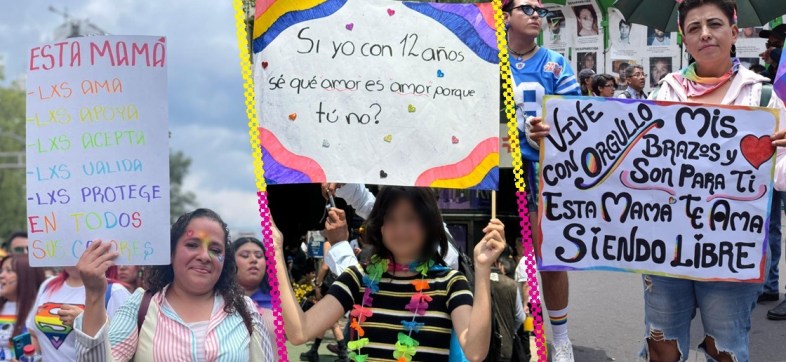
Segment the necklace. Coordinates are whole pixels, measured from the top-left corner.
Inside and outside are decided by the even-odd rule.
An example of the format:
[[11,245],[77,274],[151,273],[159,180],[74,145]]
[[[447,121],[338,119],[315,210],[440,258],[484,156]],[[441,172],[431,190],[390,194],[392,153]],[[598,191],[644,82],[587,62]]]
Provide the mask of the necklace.
[[[523,62],[523,57],[531,53],[536,49],[538,48],[538,44],[534,44],[532,48],[531,47],[528,51],[521,53],[519,53],[514,50],[510,47],[510,43],[508,40],[508,43],[507,47],[510,53],[511,53],[515,56],[514,57],[519,61],[514,65],[516,69],[520,70],[524,68],[525,64],[524,60]],[[509,36],[508,39],[509,41]]]
[[365,320],[373,315],[371,307],[373,301],[372,294],[379,291],[379,282],[384,272],[407,271],[412,271],[420,274],[420,279],[411,282],[416,291],[404,308],[412,312],[413,316],[411,320],[402,320],[401,324],[407,333],[399,332],[393,353],[393,357],[399,362],[410,362],[416,353],[419,342],[412,337],[412,333],[418,333],[425,323],[416,322],[416,317],[425,315],[428,303],[432,301],[431,297],[422,292],[430,288],[426,279],[429,271],[444,270],[449,268],[437,264],[432,260],[425,262],[414,262],[408,265],[401,265],[389,260],[373,256],[370,263],[366,268],[366,273],[362,278],[362,282],[365,288],[361,304],[355,304],[350,314],[352,318],[350,327],[358,333],[358,339],[348,342],[347,347],[351,351],[349,358],[356,362],[365,362],[369,356],[361,353],[361,349],[370,343],[369,339],[364,337],[365,333],[361,325]]

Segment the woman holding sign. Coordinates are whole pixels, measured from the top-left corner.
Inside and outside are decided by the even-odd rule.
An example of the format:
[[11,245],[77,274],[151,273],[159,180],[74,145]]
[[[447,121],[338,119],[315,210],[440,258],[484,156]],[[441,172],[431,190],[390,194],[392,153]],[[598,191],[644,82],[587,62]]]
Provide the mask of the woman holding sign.
[[[374,246],[374,254],[366,267],[352,266],[342,273],[329,289],[327,295],[306,312],[302,311],[288,283],[281,283],[282,308],[288,340],[297,345],[316,337],[338,320],[346,312],[350,312],[353,338],[347,343],[353,361],[378,360],[448,360],[451,330],[455,330],[465,355],[472,361],[481,361],[488,352],[491,328],[490,319],[490,267],[504,249],[504,225],[494,218],[483,231],[487,234],[474,249],[475,271],[475,294],[474,299],[464,275],[449,268],[444,261],[448,241],[434,194],[428,189],[389,186],[381,189],[366,223],[364,239]],[[343,211],[331,208],[325,232],[329,240],[347,240],[348,232]],[[287,280],[283,255],[283,236],[274,228],[278,279]]]
[[[700,347],[713,361],[749,361],[749,332],[751,325],[751,313],[763,285],[757,283],[733,282],[705,282],[651,275],[643,275],[645,308],[646,344],[640,356],[651,361],[687,361],[690,348],[690,327],[697,310],[700,314],[705,334]],[[780,110],[781,123],[786,119],[783,102],[769,89],[762,87],[768,80],[746,69],[734,55],[733,47],[738,35],[734,0],[683,0],[678,9],[679,29],[682,33],[686,48],[695,61],[686,68],[666,76],[650,97],[656,100],[753,106],[762,105]],[[542,124],[539,118],[532,122],[532,137],[539,140],[548,135],[549,127]],[[783,130],[772,137],[774,146],[786,146]]]
[[148,291],[137,290],[110,320],[107,316],[102,297],[107,287],[103,272],[113,264],[119,253],[111,251],[109,243],[96,242],[90,245],[77,264],[87,291],[84,313],[73,323],[77,336],[77,349],[82,361],[174,361],[179,360],[202,361],[272,361],[273,350],[268,338],[267,329],[253,303],[238,286],[235,278],[236,266],[226,223],[212,210],[198,209],[181,217],[172,225],[170,237],[171,264],[151,267],[147,281]]

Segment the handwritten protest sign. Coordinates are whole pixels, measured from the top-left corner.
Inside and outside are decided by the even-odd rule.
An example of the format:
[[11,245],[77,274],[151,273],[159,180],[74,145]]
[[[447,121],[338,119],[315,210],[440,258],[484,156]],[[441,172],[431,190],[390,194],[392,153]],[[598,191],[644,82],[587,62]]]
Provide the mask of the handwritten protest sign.
[[108,36],[75,38],[31,48],[27,81],[27,205],[30,261],[33,266],[73,266],[92,240],[108,241],[119,254],[118,263],[144,265],[169,264],[169,192],[167,80],[165,38],[145,36]]
[[542,145],[540,216],[543,243],[539,260],[542,270],[568,270],[577,269],[620,270],[701,280],[731,280],[762,281],[774,163],[770,136],[777,129],[777,112],[759,108],[693,105],[584,98],[549,97],[545,102],[545,121],[551,125],[551,133]]
[[265,174],[268,184],[331,182],[346,182],[460,188],[497,189],[499,161],[499,84],[498,51],[492,4],[443,4],[373,0],[323,0],[319,1],[269,1],[258,5],[259,16],[254,28],[255,82]]

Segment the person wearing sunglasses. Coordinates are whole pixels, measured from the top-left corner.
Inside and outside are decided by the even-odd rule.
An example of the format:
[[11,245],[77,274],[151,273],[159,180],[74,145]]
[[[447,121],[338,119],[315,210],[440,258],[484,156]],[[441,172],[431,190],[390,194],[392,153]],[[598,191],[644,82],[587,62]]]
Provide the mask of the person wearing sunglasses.
[[617,86],[614,77],[608,74],[597,74],[592,79],[592,92],[594,96],[605,97],[609,98],[612,97]]
[[623,99],[647,99],[647,94],[643,91],[647,76],[642,66],[638,65],[632,65],[625,70],[625,75],[629,86],[617,97]]
[[28,254],[28,237],[27,232],[22,231],[18,231],[12,233],[7,240],[3,245],[3,249],[5,249],[6,253],[15,255],[20,254]]
[[[503,14],[507,29],[508,50],[510,57],[514,97],[521,141],[521,150],[527,182],[527,203],[532,230],[538,230],[537,219],[537,176],[539,156],[539,144],[531,139],[529,133],[530,119],[536,119],[538,123],[542,114],[542,100],[545,95],[580,95],[580,85],[567,59],[558,53],[538,46],[536,40],[540,33],[543,20],[549,13],[538,0],[509,0],[503,2]],[[552,327],[553,337],[552,342],[555,349],[553,360],[557,362],[570,362],[574,360],[571,342],[568,336],[567,316],[568,312],[568,274],[564,272],[541,272],[545,304]],[[532,232],[534,244],[537,248],[538,233]],[[512,193],[500,197],[516,197]],[[528,296],[523,296],[523,302],[528,301]]]

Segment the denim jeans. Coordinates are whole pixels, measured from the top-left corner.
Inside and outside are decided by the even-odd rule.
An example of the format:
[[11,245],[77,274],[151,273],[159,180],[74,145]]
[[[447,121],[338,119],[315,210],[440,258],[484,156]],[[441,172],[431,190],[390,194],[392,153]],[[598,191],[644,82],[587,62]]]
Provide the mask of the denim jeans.
[[781,218],[782,202],[785,200],[786,192],[774,191],[770,214],[769,231],[769,239],[768,237],[770,256],[770,264],[764,285],[764,293],[779,293],[779,262],[782,252],[782,243]]
[[[731,353],[735,361],[744,362],[749,361],[749,331],[751,327],[751,315],[762,287],[761,283],[705,282],[649,275],[643,275],[645,310],[645,338],[657,341],[676,340],[681,356],[679,362],[687,361],[690,348],[690,327],[698,309],[706,336],[713,337],[718,351]],[[648,361],[649,350],[646,341],[640,356]],[[715,361],[710,356],[707,361]]]

